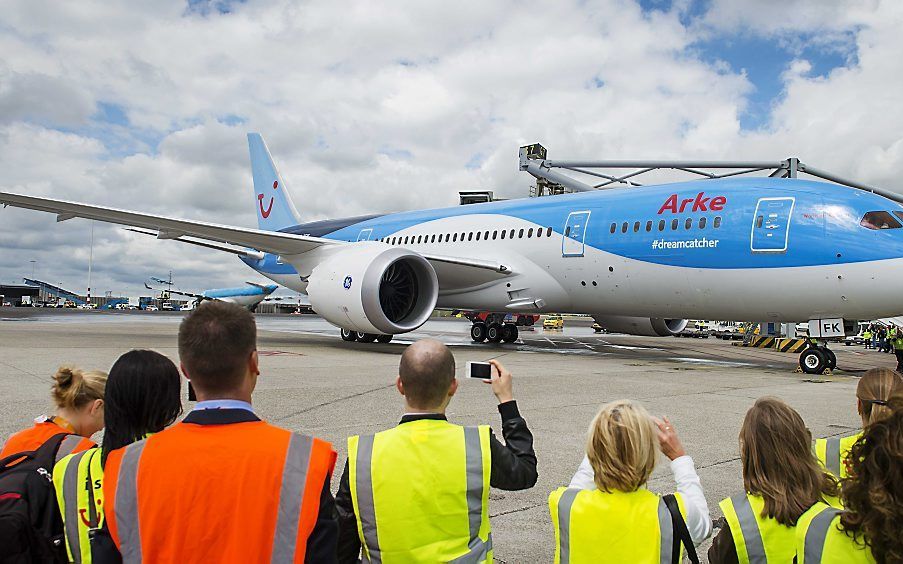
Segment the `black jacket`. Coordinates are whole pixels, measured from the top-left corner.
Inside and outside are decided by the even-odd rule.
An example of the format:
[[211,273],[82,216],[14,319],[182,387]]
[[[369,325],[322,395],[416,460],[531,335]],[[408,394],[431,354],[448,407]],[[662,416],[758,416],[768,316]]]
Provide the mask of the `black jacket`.
[[[330,489],[331,474],[327,476],[321,491],[319,512],[314,528],[307,540],[305,562],[316,563],[331,563],[336,561],[336,547],[338,527],[334,515],[334,500]],[[261,420],[255,415],[244,409],[212,409],[191,411],[182,422],[203,425],[219,425]],[[105,522],[92,544],[92,559],[94,563],[101,564],[121,562],[121,557],[110,537]]]
[[[500,443],[492,433],[490,437],[491,465],[490,482],[491,487],[509,491],[527,489],[535,485],[538,476],[536,468],[537,461],[533,447],[533,437],[525,421],[520,415],[515,401],[509,401],[498,406],[502,421],[502,432],[505,444]],[[361,547],[351,495],[348,472],[348,462],[346,461],[335,498],[336,514],[339,526],[338,547],[338,562],[343,563],[357,563]],[[446,416],[441,414],[404,415],[399,424],[425,419],[447,420]]]

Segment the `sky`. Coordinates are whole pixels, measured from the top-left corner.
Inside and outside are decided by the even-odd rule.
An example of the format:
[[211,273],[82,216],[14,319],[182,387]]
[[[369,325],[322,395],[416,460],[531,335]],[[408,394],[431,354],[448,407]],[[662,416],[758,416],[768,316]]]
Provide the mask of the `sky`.
[[[903,50],[903,3],[896,0],[681,0],[431,1],[356,2],[259,0],[99,1],[0,0],[0,189],[220,223],[256,227],[246,133],[262,133],[304,220],[454,205],[459,190],[490,189],[502,198],[525,197],[533,179],[517,169],[517,149],[522,144],[542,142],[553,159],[685,159],[780,160],[793,155],[816,167],[891,190],[903,191],[903,76],[899,55]],[[265,281],[231,255],[132,233],[115,226],[94,224],[92,287],[95,294],[141,295],[148,276],[169,276],[185,291]],[[87,287],[92,223],[78,218],[58,224],[51,214],[0,208],[0,283],[18,283],[30,275],[81,292]]]

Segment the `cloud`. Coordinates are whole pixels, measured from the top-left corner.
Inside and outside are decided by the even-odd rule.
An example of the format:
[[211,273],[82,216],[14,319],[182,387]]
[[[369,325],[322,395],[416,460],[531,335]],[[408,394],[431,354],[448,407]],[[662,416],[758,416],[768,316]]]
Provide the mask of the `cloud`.
[[[79,2],[78,6],[33,0],[5,2],[0,51],[13,54],[0,63],[0,184],[4,189],[217,222],[255,225],[245,133],[259,130],[264,136],[305,220],[455,204],[458,190],[485,188],[503,197],[524,197],[533,179],[517,171],[517,147],[522,144],[543,141],[553,158],[628,158],[779,159],[793,155],[834,172],[895,189],[903,166],[902,77],[897,69],[903,19],[898,1],[775,1],[772,10],[738,0],[656,3],[651,11],[630,0],[425,3],[412,0],[388,3],[268,0],[241,2]],[[233,285],[256,276],[233,257],[128,233],[117,227],[95,225],[95,280],[137,295],[145,278],[172,270],[183,289]],[[34,258],[49,280],[76,288],[85,286],[90,224],[82,219],[56,224],[53,217],[30,211],[0,209],[0,281],[18,280]],[[718,57],[719,45],[749,35],[780,44],[787,57],[771,73],[779,90],[763,102],[750,103],[761,89],[750,74]],[[832,52],[837,60],[825,70],[817,55]]]

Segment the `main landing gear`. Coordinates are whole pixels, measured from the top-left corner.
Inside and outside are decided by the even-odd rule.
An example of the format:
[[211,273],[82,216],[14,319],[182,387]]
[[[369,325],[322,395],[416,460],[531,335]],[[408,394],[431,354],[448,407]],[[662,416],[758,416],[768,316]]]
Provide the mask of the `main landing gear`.
[[478,320],[473,323],[470,333],[473,342],[480,343],[487,341],[491,343],[500,343],[498,342],[512,343],[517,340],[519,333],[518,329],[515,323],[504,323],[504,315],[488,315],[485,321]]
[[340,332],[342,340],[348,342],[359,342],[368,343],[377,342],[385,344],[391,342],[393,335],[380,335],[368,333],[364,333],[342,328]]
[[822,374],[827,370],[833,371],[837,365],[837,361],[835,353],[828,348],[825,342],[811,345],[800,354],[799,363],[801,370],[807,374]]

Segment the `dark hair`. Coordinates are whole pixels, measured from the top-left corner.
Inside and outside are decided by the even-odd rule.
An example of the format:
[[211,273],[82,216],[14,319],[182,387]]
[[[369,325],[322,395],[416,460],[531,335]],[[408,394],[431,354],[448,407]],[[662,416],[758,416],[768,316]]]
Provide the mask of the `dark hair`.
[[147,350],[134,350],[121,355],[110,370],[105,390],[104,415],[105,430],[103,438],[102,451],[104,460],[109,452],[144,438],[147,434],[161,431],[176,420],[182,411],[180,396],[180,376],[177,368],[171,360],[159,353]]
[[440,405],[448,393],[450,385],[454,379],[455,363],[453,355],[445,345],[437,341],[429,339],[424,339],[409,346],[402,355],[399,368],[399,375],[401,379],[406,399],[411,406],[421,409],[429,409]]
[[816,502],[837,495],[837,481],[821,467],[812,451],[811,444],[811,434],[798,412],[780,399],[773,397],[764,397],[757,400],[752,408],[748,410],[739,434],[742,471],[745,490],[764,499],[763,516],[774,518],[778,523],[788,526],[795,526],[799,517]]
[[212,301],[203,304],[187,315],[181,323],[178,338],[179,355],[188,377],[196,389],[213,394],[233,391],[240,385],[244,376],[249,356],[256,348],[256,324],[253,316],[247,309],[231,303]]
[[866,427],[862,436],[851,448],[849,456],[850,466],[850,477],[843,482],[841,496],[846,511],[840,515],[841,528],[858,543],[868,545],[877,563],[903,562],[903,538],[900,534],[900,524],[903,519],[903,448],[903,393],[899,392],[887,400],[891,415]]

